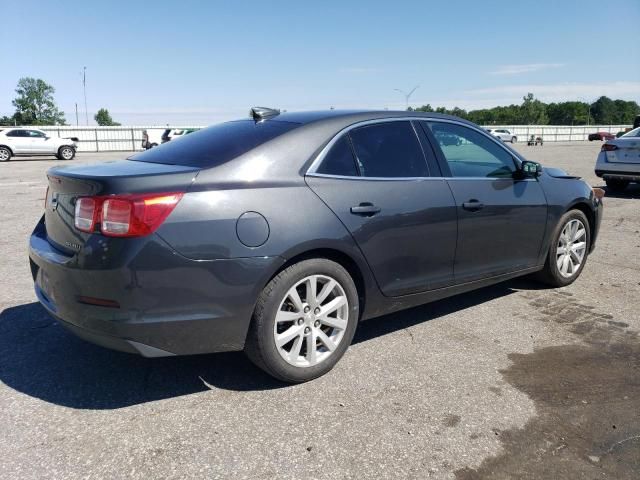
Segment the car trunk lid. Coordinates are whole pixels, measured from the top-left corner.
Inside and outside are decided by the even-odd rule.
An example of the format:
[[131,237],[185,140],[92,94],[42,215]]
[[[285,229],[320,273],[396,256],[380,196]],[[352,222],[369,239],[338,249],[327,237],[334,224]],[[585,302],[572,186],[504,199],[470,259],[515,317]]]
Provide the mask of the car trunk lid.
[[615,145],[616,149],[612,150],[605,150],[605,154],[608,162],[611,163],[636,164],[640,164],[640,138],[626,138],[623,137],[609,142],[605,145]]
[[139,162],[125,160],[88,165],[65,167],[54,167],[48,171],[48,189],[45,207],[45,224],[49,243],[62,252],[72,255],[79,251],[94,233],[81,232],[74,226],[75,204],[78,197],[155,192],[169,192],[186,191],[201,169],[186,166]]

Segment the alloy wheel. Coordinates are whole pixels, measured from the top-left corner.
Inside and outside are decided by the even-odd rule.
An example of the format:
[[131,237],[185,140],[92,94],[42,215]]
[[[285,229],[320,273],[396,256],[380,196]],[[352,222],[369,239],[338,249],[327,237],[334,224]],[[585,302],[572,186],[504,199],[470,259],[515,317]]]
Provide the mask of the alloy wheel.
[[4,149],[0,149],[0,161],[5,161],[9,160],[10,156],[9,151],[3,148]]
[[349,320],[349,303],[344,289],[338,281],[326,275],[312,275],[304,278],[289,289],[282,300],[276,314],[273,333],[276,347],[282,358],[288,363],[297,367],[310,367],[318,364],[329,358],[343,339]]
[[582,221],[578,219],[573,219],[565,224],[559,237],[556,252],[556,264],[561,277],[569,278],[575,275],[579,270],[585,256],[587,243],[586,242],[586,228]]
[[73,153],[72,149],[68,148],[63,148],[61,152],[61,155],[64,160],[68,160],[72,158],[73,157]]

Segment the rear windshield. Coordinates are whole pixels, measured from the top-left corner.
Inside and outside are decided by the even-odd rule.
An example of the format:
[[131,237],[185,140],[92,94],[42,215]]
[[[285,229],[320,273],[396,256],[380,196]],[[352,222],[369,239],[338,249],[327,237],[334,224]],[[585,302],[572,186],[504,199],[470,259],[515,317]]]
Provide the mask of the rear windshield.
[[143,152],[132,155],[128,160],[206,168],[217,166],[245,153],[260,145],[300,126],[298,123],[283,122],[272,120],[257,122],[250,119],[224,123],[200,130],[178,139],[173,140]]

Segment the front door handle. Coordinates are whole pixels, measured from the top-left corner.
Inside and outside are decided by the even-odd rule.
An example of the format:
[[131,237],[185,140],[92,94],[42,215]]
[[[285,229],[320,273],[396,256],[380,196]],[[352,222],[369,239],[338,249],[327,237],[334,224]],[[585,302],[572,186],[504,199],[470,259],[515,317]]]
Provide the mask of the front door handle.
[[380,212],[381,208],[376,206],[371,203],[367,202],[363,202],[356,206],[351,207],[350,210],[351,214],[366,216],[372,216]]
[[467,202],[464,202],[462,205],[463,209],[470,211],[477,211],[481,210],[484,206],[484,204],[475,199],[472,199]]

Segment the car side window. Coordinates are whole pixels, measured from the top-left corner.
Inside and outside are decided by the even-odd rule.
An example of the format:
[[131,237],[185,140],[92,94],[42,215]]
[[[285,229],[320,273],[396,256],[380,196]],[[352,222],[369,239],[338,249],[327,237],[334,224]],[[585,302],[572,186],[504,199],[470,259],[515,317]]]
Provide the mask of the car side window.
[[43,132],[32,130],[27,131],[28,135],[33,138],[43,138],[46,136]]
[[417,137],[410,121],[395,121],[364,126],[355,129],[350,132],[355,154],[363,177],[381,177],[388,178],[411,177],[428,177],[429,173],[427,164]]
[[11,137],[20,137],[21,135],[21,131],[19,130],[13,130],[6,133],[6,136]]
[[336,141],[329,151],[316,171],[317,173],[344,176],[358,176],[358,172],[348,135],[344,135]]
[[441,122],[428,122],[429,127],[438,143],[453,177],[482,177],[499,178],[512,177],[517,168],[512,156],[509,152],[495,143],[491,138],[471,128],[456,124]]

